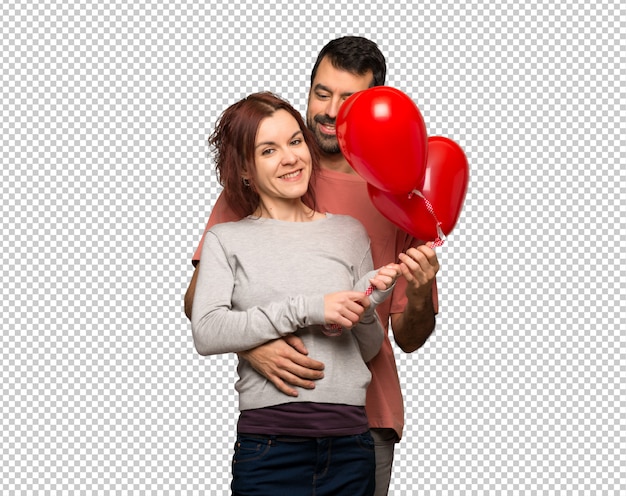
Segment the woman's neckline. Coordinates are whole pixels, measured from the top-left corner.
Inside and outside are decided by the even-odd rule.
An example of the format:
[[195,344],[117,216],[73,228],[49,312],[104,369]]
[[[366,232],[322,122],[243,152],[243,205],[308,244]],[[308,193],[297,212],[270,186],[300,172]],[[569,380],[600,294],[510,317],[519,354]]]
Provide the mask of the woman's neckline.
[[316,212],[309,220],[288,220],[269,217],[258,216],[254,214],[252,214],[246,217],[248,219],[254,221],[272,222],[281,223],[302,224],[306,224],[323,221],[329,218],[333,214],[327,213]]

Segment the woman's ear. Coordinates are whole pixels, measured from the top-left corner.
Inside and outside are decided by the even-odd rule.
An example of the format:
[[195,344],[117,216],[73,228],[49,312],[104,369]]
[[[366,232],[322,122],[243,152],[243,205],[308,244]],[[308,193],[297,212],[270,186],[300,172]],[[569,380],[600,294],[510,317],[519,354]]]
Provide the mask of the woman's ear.
[[246,171],[244,171],[241,176],[242,176],[242,181],[244,185],[244,186],[249,187],[250,185],[249,177],[250,177],[248,172]]

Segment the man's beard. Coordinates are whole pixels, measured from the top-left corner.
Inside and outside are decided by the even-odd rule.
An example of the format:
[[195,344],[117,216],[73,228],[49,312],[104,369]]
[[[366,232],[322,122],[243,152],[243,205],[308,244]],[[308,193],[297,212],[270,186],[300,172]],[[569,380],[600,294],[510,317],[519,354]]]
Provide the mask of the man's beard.
[[319,116],[307,117],[307,126],[312,132],[318,145],[323,152],[327,154],[337,154],[341,152],[336,136],[323,134],[316,125],[316,123],[323,124],[321,125],[330,124],[335,125],[336,120],[328,118],[318,115]]

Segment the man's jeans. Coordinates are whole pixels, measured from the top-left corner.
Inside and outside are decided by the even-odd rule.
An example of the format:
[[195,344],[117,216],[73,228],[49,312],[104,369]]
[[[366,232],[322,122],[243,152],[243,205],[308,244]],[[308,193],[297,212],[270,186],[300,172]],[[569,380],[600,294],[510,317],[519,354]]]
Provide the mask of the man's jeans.
[[370,430],[375,442],[376,472],[376,485],[375,496],[387,496],[390,484],[394,454],[395,444],[399,441],[396,433],[393,429],[383,428],[374,428]]
[[238,435],[232,464],[233,478],[231,487],[234,496],[260,495],[318,496],[329,495],[370,496],[374,494],[375,482],[375,451],[373,439],[369,432],[360,435],[336,437],[312,438],[297,438],[285,436],[254,436],[242,434]]

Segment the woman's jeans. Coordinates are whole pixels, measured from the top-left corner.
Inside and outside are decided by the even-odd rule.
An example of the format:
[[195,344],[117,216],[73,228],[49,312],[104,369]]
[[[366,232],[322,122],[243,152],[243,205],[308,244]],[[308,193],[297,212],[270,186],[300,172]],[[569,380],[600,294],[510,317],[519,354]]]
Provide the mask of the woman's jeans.
[[376,465],[372,435],[368,432],[359,435],[336,437],[312,438],[301,438],[285,436],[263,436],[238,434],[232,466],[233,478],[231,487],[233,495],[238,496],[258,495],[263,496],[283,495],[296,496],[324,496],[370,496],[374,494]]

